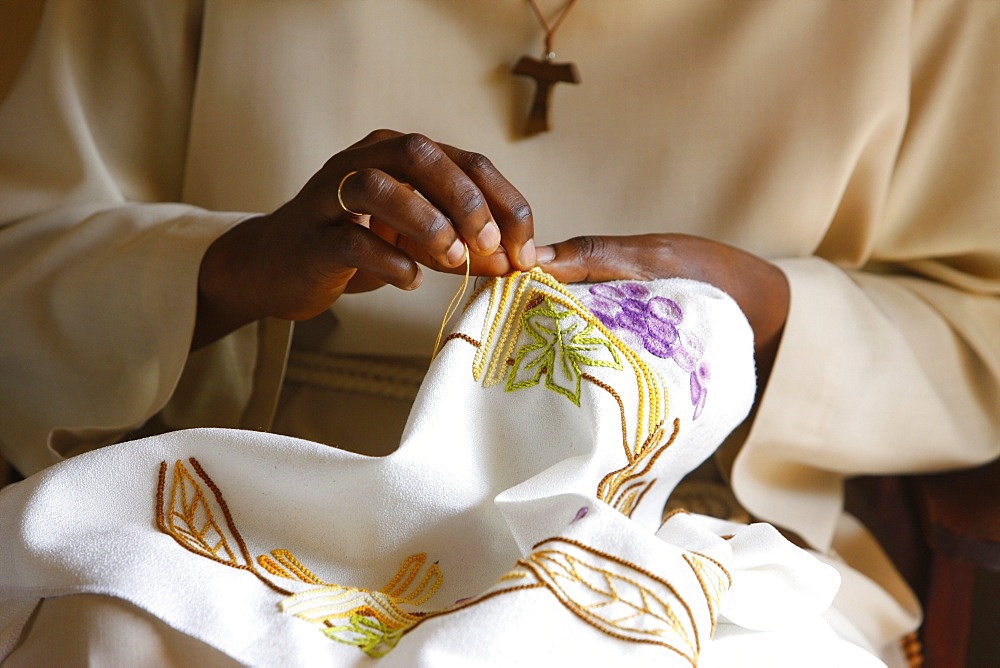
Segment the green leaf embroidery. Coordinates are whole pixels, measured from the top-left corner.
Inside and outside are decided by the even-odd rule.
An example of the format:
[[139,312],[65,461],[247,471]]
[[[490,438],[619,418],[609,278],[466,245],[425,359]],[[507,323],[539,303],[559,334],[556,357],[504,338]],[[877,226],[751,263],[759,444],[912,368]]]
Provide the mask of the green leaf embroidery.
[[367,616],[360,613],[356,613],[351,615],[349,624],[324,628],[324,632],[326,636],[339,642],[356,646],[365,653],[374,658],[380,658],[392,650],[403,636],[404,629],[394,629],[373,616]]
[[546,387],[561,394],[579,407],[582,370],[583,366],[623,369],[620,357],[612,344],[595,327],[572,310],[559,308],[548,298],[523,314],[522,329],[530,335],[533,340],[518,351],[506,385],[507,392],[536,386],[544,373]]

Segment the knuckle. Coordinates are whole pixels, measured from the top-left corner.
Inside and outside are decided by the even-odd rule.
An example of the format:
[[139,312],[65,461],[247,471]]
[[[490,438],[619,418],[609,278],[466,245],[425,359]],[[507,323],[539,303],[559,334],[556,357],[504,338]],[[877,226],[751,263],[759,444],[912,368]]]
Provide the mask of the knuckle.
[[398,273],[398,277],[397,284],[401,286],[412,285],[417,278],[419,271],[420,271],[418,265],[414,262],[408,262],[403,264]]
[[379,202],[385,200],[391,192],[392,185],[387,175],[378,169],[366,168],[358,171],[348,182],[347,186],[353,188],[355,193],[365,200],[371,202]]
[[470,171],[481,173],[494,173],[496,170],[491,160],[483,154],[474,152],[472,153],[467,153],[465,158],[466,168]]
[[526,225],[532,222],[533,218],[533,213],[530,206],[527,201],[519,197],[512,202],[509,208],[514,219],[518,225]]
[[416,133],[410,133],[401,137],[398,145],[399,158],[406,164],[414,166],[422,166],[439,160],[443,153],[442,149],[434,142],[426,136]]
[[605,253],[605,246],[598,236],[587,235],[571,238],[568,242],[574,250],[577,256],[581,258],[585,263],[589,264],[602,259]]
[[358,259],[369,250],[368,240],[363,227],[356,225],[345,225],[338,228],[336,242],[333,248],[333,255],[337,261],[345,266],[355,267]]
[[367,143],[370,142],[379,142],[395,138],[399,133],[385,128],[381,128],[373,131],[368,134],[363,141]]
[[469,213],[476,211],[485,206],[485,199],[481,191],[474,186],[463,189],[456,193],[458,203],[462,211]]
[[429,240],[433,239],[444,243],[451,240],[453,233],[452,223],[444,216],[438,213],[430,217],[423,227],[425,238]]

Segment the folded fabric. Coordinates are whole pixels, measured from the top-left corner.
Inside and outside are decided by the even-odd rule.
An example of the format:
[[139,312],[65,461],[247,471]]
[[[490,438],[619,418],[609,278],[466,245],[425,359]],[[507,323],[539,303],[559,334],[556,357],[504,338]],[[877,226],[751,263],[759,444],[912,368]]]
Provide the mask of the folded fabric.
[[712,286],[680,279],[564,286],[538,270],[487,281],[477,289],[421,386],[399,449],[388,457],[370,458],[312,442],[250,431],[198,429],[115,445],[67,461],[0,492],[0,657],[10,652],[31,609],[42,598],[84,592],[120,597],[242,662],[254,665],[361,665],[378,656],[385,666],[543,665],[731,665],[732,657],[779,642],[783,665],[882,665],[879,661],[837,637],[821,618],[840,585],[836,570],[791,545],[768,525],[732,526],[681,511],[663,521],[663,505],[677,481],[706,458],[747,414],[754,395],[752,332],[733,300]]

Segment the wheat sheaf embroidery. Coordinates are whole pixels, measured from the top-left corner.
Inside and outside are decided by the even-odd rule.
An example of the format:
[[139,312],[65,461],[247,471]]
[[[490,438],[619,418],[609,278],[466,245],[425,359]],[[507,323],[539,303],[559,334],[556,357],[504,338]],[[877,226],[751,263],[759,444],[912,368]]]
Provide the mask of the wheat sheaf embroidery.
[[597,496],[623,514],[630,517],[641,502],[643,498],[655,484],[657,478],[651,474],[660,456],[675,442],[680,430],[680,420],[675,418],[672,431],[668,437],[663,425],[659,425],[649,436],[642,449],[636,454],[627,451],[629,462],[622,468],[607,474],[598,484]]
[[[286,597],[278,605],[281,610],[318,626],[331,639],[354,646],[373,657],[381,656],[393,648],[406,630],[415,625],[423,616],[417,608],[427,602],[443,584],[443,574],[437,563],[427,564],[427,555],[422,553],[409,556],[388,584],[377,591],[325,582],[287,550],[276,549],[254,560],[236,524],[221,491],[195,458],[189,458],[190,469],[180,460],[175,462],[168,490],[168,464],[161,461],[156,494],[156,515],[158,528],[185,549],[220,564],[251,573],[272,590]],[[296,594],[278,584],[269,576],[318,586]]]
[[417,624],[425,614],[417,608],[433,597],[443,583],[443,575],[437,563],[427,564],[427,555],[422,553],[413,555],[406,559],[394,578],[384,587],[377,591],[320,582],[306,569],[297,564],[288,576],[304,579],[295,573],[306,572],[307,582],[322,585],[288,597],[280,603],[281,610],[320,627],[326,636],[341,643],[353,645],[372,657],[381,657],[394,648],[407,630]]
[[[228,506],[219,488],[203,469],[197,459],[190,457],[188,461],[197,476],[193,475],[181,460],[175,462],[168,494],[166,489],[168,465],[165,461],[160,464],[156,496],[156,517],[159,530],[170,536],[182,547],[189,551],[224,565],[251,573],[267,586],[280,594],[287,595],[292,593],[277,585],[259,571],[242,536],[236,526]],[[207,495],[203,485],[211,492]],[[219,523],[220,514],[223,521]]]
[[[501,578],[493,589],[436,610],[420,610],[442,587],[445,578],[438,564],[422,553],[407,556],[393,578],[382,589],[374,590],[325,582],[288,550],[276,549],[253,559],[221,491],[195,458],[175,462],[172,476],[168,476],[168,464],[161,461],[156,492],[157,527],[185,549],[222,565],[249,572],[283,597],[277,604],[280,610],[317,626],[330,639],[353,646],[372,657],[381,657],[394,648],[405,634],[427,620],[447,615],[496,597],[528,590],[548,590],[566,609],[602,633],[621,640],[664,646],[696,665],[701,643],[693,609],[668,581],[628,561],[570,539],[554,537],[536,544],[532,552]],[[684,558],[699,583],[713,630],[721,598],[732,582],[721,563],[695,553],[684,553]],[[272,578],[315,586],[296,594],[278,585]]]

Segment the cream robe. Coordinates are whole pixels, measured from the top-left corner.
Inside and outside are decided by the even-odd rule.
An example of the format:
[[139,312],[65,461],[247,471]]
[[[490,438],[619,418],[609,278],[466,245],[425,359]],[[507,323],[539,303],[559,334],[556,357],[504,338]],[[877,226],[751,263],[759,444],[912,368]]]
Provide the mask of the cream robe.
[[[527,139],[518,137],[532,87],[507,72],[519,55],[539,52],[540,28],[521,0],[311,0],[105,1],[82,3],[55,0],[47,5],[34,47],[0,110],[0,453],[28,474],[64,455],[118,439],[175,400],[169,423],[258,426],[267,422],[287,341],[280,328],[263,339],[249,326],[187,362],[199,260],[205,246],[248,212],[269,211],[290,197],[329,156],[379,126],[417,132],[486,154],[531,201],[540,244],[586,233],[690,232],[738,245],[777,262],[792,284],[791,312],[769,386],[733,470],[734,489],[756,515],[797,531],[822,550],[829,546],[837,522],[844,474],[934,470],[983,462],[1000,452],[1000,219],[1000,39],[1000,2],[711,2],[703,0],[580,1],[561,27],[556,44],[560,58],[577,62],[584,82],[554,90],[552,133]],[[334,307],[341,324],[327,345],[342,353],[427,354],[454,279],[431,276],[415,295],[392,290],[343,299]],[[194,394],[174,391],[184,367],[213,379]]]

